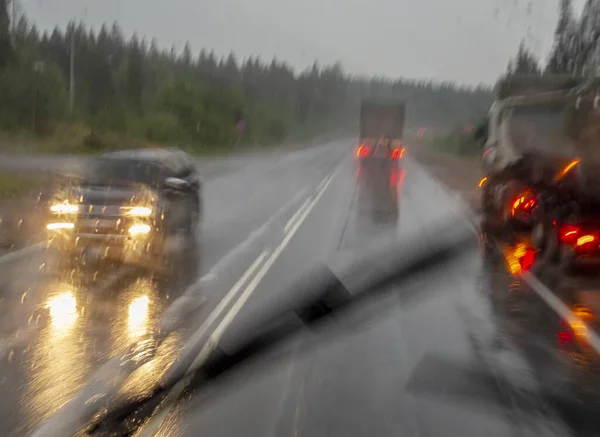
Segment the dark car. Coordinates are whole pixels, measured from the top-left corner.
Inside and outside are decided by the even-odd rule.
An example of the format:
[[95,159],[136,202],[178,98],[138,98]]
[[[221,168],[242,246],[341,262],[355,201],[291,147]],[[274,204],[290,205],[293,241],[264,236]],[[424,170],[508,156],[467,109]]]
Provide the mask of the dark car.
[[109,259],[129,263],[148,264],[152,267],[163,267],[173,254],[186,249],[195,244],[197,230],[202,213],[201,181],[189,156],[178,149],[140,149],[107,153],[93,162],[83,175],[66,183],[54,192],[49,206],[51,218],[46,226],[52,247],[87,260]]

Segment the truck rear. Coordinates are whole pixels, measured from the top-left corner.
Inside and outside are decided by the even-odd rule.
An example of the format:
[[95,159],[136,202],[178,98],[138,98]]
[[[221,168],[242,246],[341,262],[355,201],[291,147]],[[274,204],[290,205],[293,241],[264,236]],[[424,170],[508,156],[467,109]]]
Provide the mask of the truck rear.
[[402,158],[405,150],[401,142],[404,128],[405,116],[405,105],[403,101],[396,100],[370,99],[362,101],[360,115],[360,142],[356,154],[357,158],[379,157],[398,160]]
[[558,274],[563,279],[592,264],[598,266],[600,261],[600,190],[599,186],[600,162],[598,149],[585,142],[586,134],[598,122],[590,117],[597,105],[594,87],[577,78],[556,76],[519,76],[502,79],[497,86],[496,100],[489,113],[489,136],[486,143],[483,159],[485,177],[482,181],[482,230],[509,244],[525,240],[535,255],[536,262],[531,266]]

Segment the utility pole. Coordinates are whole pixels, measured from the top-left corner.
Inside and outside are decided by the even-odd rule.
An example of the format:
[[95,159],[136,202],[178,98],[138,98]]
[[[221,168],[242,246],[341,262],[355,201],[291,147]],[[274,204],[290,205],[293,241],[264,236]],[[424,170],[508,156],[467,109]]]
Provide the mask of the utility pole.
[[75,71],[74,67],[75,53],[75,29],[73,29],[71,37],[70,64],[70,115],[72,116],[74,112],[75,86]]

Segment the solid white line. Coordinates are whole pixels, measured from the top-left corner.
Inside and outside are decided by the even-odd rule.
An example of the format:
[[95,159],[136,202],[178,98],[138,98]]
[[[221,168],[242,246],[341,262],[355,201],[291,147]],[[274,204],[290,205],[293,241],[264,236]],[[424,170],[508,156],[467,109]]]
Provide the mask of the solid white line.
[[255,260],[220,302],[218,306],[213,310],[209,316],[195,333],[190,338],[187,344],[196,344],[206,332],[213,323],[221,314],[234,297],[238,294],[242,287],[248,280],[265,258],[268,253],[264,250]]
[[[267,234],[272,225],[282,217],[295,203],[300,201],[301,197],[305,195],[307,189],[305,188],[300,191],[289,201],[278,210],[269,220],[249,234],[247,238],[241,243],[231,250],[214,265],[210,270],[210,272],[218,276],[223,270],[227,269],[230,263],[244,251],[255,243],[258,239]],[[189,287],[194,287],[194,284]]]
[[310,197],[305,200],[305,201],[302,205],[293,216],[289,219],[284,228],[284,232],[286,232],[287,233],[289,229],[297,219],[304,210],[309,204],[310,200]]
[[545,303],[552,309],[565,321],[570,324],[575,322],[580,326],[585,327],[585,334],[586,340],[591,347],[600,355],[600,339],[596,333],[580,318],[573,313],[561,300],[538,279],[529,272],[525,272],[522,276],[524,279]]
[[22,257],[38,251],[44,247],[45,243],[39,243],[32,245],[28,246],[19,250],[8,253],[0,257],[0,265],[9,262],[13,261]]
[[141,432],[137,434],[137,437],[148,437],[154,434],[172,408],[173,404],[171,401],[175,401],[183,391],[191,378],[189,374],[195,370],[207,359],[211,352],[215,349],[224,333],[256,289],[269,270],[289,243],[304,221],[320,199],[333,179],[334,175],[323,181],[322,187],[307,208],[285,236],[283,240],[270,256],[229,311],[223,318],[220,323],[211,335],[186,373],[189,375],[174,386],[162,402],[169,401],[168,407],[160,411],[148,421],[146,426]]

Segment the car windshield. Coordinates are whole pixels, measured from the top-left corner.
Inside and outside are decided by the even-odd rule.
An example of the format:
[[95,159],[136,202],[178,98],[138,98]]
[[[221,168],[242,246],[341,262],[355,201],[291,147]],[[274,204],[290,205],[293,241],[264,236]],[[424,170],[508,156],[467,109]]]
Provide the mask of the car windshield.
[[600,81],[600,0],[203,0],[0,0],[0,393],[0,437],[230,436],[391,437],[600,435]]
[[88,183],[126,183],[130,182],[156,186],[164,182],[165,172],[161,166],[156,163],[131,159],[105,159],[99,159],[91,165],[84,177],[84,181]]
[[561,104],[552,104],[517,107],[511,109],[508,123],[512,142],[521,150],[538,150],[575,157],[577,153],[574,142],[568,132],[569,111],[570,107],[566,102]]

